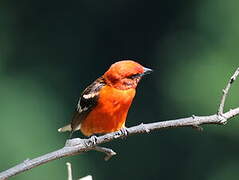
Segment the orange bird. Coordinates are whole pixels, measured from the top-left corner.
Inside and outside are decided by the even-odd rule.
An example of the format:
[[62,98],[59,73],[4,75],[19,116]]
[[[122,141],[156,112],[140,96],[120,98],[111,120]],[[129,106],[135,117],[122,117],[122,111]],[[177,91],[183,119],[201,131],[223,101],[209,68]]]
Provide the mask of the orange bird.
[[102,134],[117,131],[125,127],[125,123],[127,115],[133,99],[135,95],[137,85],[142,77],[143,76],[152,72],[152,70],[144,67],[138,63],[131,60],[123,60],[113,64],[101,77],[97,79],[83,91],[79,100],[77,107],[76,112],[70,124],[57,130],[60,132],[71,131],[72,133],[77,130],[79,130],[86,136],[90,136],[96,134]]

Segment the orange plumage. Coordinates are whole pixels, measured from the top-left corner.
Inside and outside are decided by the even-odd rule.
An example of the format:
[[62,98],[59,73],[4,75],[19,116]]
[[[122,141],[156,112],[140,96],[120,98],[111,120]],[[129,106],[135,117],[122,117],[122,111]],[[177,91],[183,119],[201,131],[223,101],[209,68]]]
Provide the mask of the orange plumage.
[[104,86],[101,90],[99,96],[98,104],[81,123],[81,130],[84,135],[88,136],[92,134],[105,133],[112,132],[116,131],[120,129],[124,126],[129,108],[133,99],[135,95],[135,89],[121,90],[116,89],[109,86]]
[[72,120],[71,124],[59,129],[60,132],[81,130],[81,131],[85,136],[89,136],[95,134],[99,134],[113,132],[125,127],[125,123],[128,112],[136,92],[136,88],[138,83],[143,75],[147,74],[153,70],[145,68],[138,63],[131,60],[124,60],[115,63],[105,72],[103,76],[99,78],[84,90],[80,98],[75,115]]

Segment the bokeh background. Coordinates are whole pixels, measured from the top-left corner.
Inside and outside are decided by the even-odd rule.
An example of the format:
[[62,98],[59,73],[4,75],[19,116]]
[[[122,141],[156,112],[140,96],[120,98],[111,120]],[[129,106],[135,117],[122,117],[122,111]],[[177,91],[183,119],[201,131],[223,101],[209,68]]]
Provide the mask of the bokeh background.
[[[130,0],[110,1],[83,0],[75,1],[40,1],[26,0],[24,1],[2,1],[0,8],[0,142],[0,171],[4,170],[28,158],[33,158],[57,149],[63,146],[69,134],[58,134],[57,129],[70,121],[79,96],[82,90],[105,71],[113,62],[123,59],[134,59],[142,64],[155,70],[153,74],[144,78],[139,85],[137,96],[129,113],[127,126],[133,126],[143,122],[146,123],[196,115],[208,115],[216,112],[220,99],[222,90],[230,76],[239,64],[239,25],[238,21],[239,13],[239,1],[209,0],[180,1],[176,0],[162,1]],[[118,179],[172,179],[183,180],[188,179],[199,180],[204,179],[211,180],[238,179],[239,173],[239,145],[238,116],[224,126],[204,126],[204,132],[198,132],[191,128],[169,129],[131,137],[104,145],[112,148],[119,153],[108,162],[103,161],[103,154],[96,152],[92,152],[51,162],[11,178],[17,180],[48,179],[67,179],[66,161],[72,162],[75,179],[89,174],[93,175],[94,180]],[[227,109],[239,106],[239,82],[235,82],[227,102]],[[79,132],[74,136],[82,136]]]

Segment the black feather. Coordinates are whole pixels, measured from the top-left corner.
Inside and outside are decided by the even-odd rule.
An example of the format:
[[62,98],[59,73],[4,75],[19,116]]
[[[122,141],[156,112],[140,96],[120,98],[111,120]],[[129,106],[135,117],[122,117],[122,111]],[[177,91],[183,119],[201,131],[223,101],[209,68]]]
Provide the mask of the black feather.
[[79,99],[76,111],[71,123],[72,131],[75,131],[76,129],[80,124],[87,116],[92,109],[97,105],[97,103],[99,96],[100,89],[105,85],[105,82],[103,78],[101,78],[103,77],[99,78],[86,88],[81,95],[80,99]]

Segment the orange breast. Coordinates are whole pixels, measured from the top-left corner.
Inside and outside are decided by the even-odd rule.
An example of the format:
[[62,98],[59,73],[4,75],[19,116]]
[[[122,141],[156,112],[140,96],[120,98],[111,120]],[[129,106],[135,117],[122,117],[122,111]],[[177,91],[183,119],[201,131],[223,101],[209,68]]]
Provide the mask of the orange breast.
[[81,130],[84,135],[89,136],[93,134],[107,133],[116,131],[120,129],[124,126],[129,108],[135,95],[135,89],[121,90],[113,88],[109,86],[105,86],[101,89],[97,105],[96,106],[81,123]]

